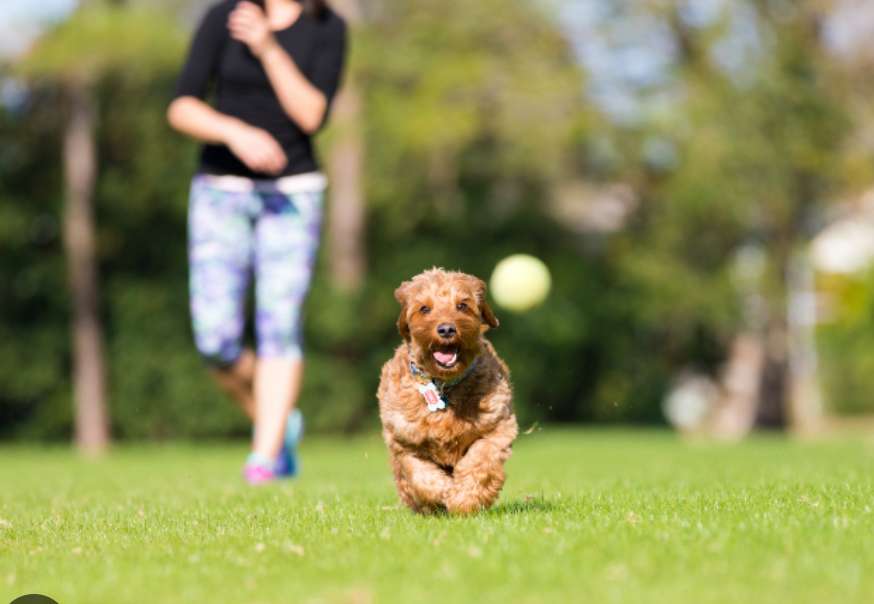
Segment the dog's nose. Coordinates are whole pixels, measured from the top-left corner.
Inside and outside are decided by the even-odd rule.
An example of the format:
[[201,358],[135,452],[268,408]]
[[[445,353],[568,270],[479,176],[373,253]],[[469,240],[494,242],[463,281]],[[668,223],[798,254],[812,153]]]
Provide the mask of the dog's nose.
[[444,323],[437,326],[437,332],[440,337],[445,338],[449,338],[453,337],[456,333],[456,329],[454,325],[446,323]]

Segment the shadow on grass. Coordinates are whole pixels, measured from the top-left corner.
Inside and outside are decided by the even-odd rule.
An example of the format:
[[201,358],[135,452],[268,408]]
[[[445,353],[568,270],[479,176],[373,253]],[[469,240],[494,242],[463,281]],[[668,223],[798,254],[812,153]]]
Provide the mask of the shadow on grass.
[[[505,516],[551,512],[557,510],[558,506],[554,503],[540,497],[527,496],[523,499],[501,503],[487,510],[469,515],[454,515],[449,513],[443,508],[418,516],[424,518],[430,518],[442,520],[454,520],[488,516]],[[403,510],[400,506],[391,509]]]
[[509,515],[520,514],[541,513],[554,511],[558,508],[554,503],[540,497],[529,497],[523,499],[501,503],[486,512],[489,515]]

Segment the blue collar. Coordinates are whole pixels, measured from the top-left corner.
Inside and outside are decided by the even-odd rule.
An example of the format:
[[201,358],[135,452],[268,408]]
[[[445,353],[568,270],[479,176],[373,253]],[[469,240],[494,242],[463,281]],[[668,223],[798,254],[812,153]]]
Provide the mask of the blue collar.
[[412,375],[421,380],[432,383],[438,390],[442,397],[446,392],[463,381],[471,374],[478,364],[480,357],[477,356],[460,376],[448,381],[444,381],[434,378],[429,375],[415,364],[411,358],[409,361],[409,366]]

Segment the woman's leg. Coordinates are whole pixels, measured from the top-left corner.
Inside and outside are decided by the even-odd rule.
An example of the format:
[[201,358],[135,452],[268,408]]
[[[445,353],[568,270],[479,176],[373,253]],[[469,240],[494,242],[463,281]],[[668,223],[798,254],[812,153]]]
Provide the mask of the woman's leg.
[[247,416],[254,422],[256,410],[254,391],[254,384],[256,364],[256,355],[250,348],[245,348],[235,363],[227,367],[214,367],[211,372],[214,378],[224,392],[230,395]]
[[255,382],[256,417],[253,447],[253,453],[268,459],[275,459],[280,451],[286,432],[288,414],[295,408],[299,396],[303,373],[303,362],[301,358],[267,358],[259,359],[256,367]]
[[[246,347],[236,363],[226,368],[214,368],[211,373],[223,391],[234,399],[247,416],[255,423],[256,411],[256,400],[254,390],[256,367],[259,367],[255,353]],[[301,436],[303,427],[302,417],[298,411],[297,417],[289,417],[284,431],[286,447],[294,447]],[[285,370],[281,363],[261,363],[260,368],[267,374],[260,382],[270,385],[281,383],[285,380],[283,376]],[[298,398],[304,363],[295,363],[291,370],[290,396],[293,402]],[[286,475],[294,475],[296,465],[294,461],[286,458],[281,460],[285,464],[279,471]],[[265,393],[264,399],[277,398],[281,399],[285,396],[281,392]],[[271,417],[265,420],[270,425],[276,423]],[[269,408],[276,408],[273,404]],[[282,421],[280,416],[277,421]],[[290,450],[286,455],[291,455]]]
[[318,192],[292,195],[262,194],[264,208],[255,228],[256,324],[258,343],[258,360],[255,372],[255,391],[256,420],[253,453],[262,458],[274,459],[282,446],[288,414],[295,407],[302,383],[303,365],[301,342],[301,310],[310,282],[315,255],[318,246],[321,216],[322,194]]
[[255,405],[252,393],[255,365],[255,357],[252,351],[243,349],[241,344],[245,317],[245,296],[251,268],[253,227],[250,215],[253,198],[252,193],[232,193],[213,188],[203,177],[196,177],[192,185],[189,212],[189,259],[190,301],[193,331],[198,350],[212,368],[212,373],[224,390],[231,394],[250,417],[254,417]]

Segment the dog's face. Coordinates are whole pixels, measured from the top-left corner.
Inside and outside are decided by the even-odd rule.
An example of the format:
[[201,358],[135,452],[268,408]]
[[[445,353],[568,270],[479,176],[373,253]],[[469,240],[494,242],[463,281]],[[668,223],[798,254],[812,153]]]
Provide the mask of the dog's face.
[[397,325],[400,333],[410,344],[414,363],[433,377],[449,379],[462,373],[479,354],[481,346],[481,335],[490,328],[496,327],[500,324],[485,299],[485,282],[475,277],[462,273],[431,269],[404,283],[396,290],[395,297],[402,306]]

